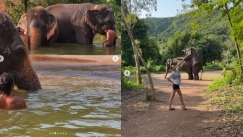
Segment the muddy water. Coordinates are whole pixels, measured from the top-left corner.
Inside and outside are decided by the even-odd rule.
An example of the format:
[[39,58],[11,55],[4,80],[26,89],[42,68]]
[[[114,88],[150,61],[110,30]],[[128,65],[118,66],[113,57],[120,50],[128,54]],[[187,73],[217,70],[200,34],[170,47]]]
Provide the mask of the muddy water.
[[81,66],[83,67],[77,66],[71,67],[55,65],[34,63],[34,67],[38,75],[42,85],[43,90],[41,90],[34,92],[28,92],[15,89],[15,95],[24,98],[28,107],[27,109],[10,111],[4,110],[0,110],[0,135],[3,136],[76,136],[120,136],[121,129],[120,118],[121,120],[120,105],[121,107],[120,98],[120,66]]
[[51,54],[68,55],[114,55],[121,54],[121,46],[120,41],[121,41],[120,37],[117,41],[117,42],[116,46],[102,46],[102,41],[103,41],[106,39],[102,36],[96,36],[94,39],[94,41],[93,45],[80,45],[72,43],[56,43],[51,47],[39,47],[36,51],[32,51],[29,53],[34,54]]

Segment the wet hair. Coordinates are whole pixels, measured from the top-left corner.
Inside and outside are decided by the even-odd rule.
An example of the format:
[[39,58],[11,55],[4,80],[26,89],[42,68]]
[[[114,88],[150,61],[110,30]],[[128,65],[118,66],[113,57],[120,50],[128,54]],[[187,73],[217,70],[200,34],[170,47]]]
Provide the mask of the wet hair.
[[14,80],[11,74],[9,73],[4,73],[0,75],[0,92],[1,90],[4,94],[9,95],[10,95],[11,91],[11,88],[14,83]]
[[108,29],[108,28],[105,24],[102,28],[102,30]]

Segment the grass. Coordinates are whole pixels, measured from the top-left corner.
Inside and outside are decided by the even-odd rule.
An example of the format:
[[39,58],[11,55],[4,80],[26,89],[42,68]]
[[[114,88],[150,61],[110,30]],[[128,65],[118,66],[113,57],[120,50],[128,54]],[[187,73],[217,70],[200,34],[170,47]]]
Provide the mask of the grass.
[[235,120],[242,119],[243,119],[243,87],[242,85],[239,85],[235,86],[224,86],[224,88],[219,89],[212,91],[214,90],[207,91],[207,94],[206,94],[209,99],[210,104],[214,105],[221,110],[222,114],[223,117],[229,119],[234,118]]

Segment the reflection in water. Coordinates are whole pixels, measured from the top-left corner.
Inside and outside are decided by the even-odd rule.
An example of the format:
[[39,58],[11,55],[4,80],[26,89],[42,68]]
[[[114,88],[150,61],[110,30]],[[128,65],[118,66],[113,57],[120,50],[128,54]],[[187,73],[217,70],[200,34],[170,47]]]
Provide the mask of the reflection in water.
[[104,54],[107,55],[115,55],[116,53],[116,46],[102,46],[104,50]]
[[116,46],[109,47],[105,46],[102,46],[102,39],[98,37],[95,37],[94,44],[92,45],[80,45],[73,43],[55,43],[53,46],[49,47],[40,47],[36,50],[35,51],[31,50],[30,53],[31,54],[51,54],[68,55],[120,55],[121,53],[121,48],[120,39],[117,40],[117,42]]
[[[42,84],[43,90],[39,90],[31,93],[15,89],[15,95],[24,98],[28,108],[23,110],[0,110],[0,136],[50,136],[54,135],[63,136],[120,136],[121,121],[120,108],[121,103],[120,88],[120,74],[114,71],[108,75],[103,75],[106,71],[102,68],[98,68],[99,71],[92,72],[92,69],[85,70],[81,69],[69,70],[69,74],[67,74],[66,68],[59,67],[59,72],[49,70],[45,68],[37,68],[36,70]],[[119,70],[116,68],[109,68],[112,70]],[[98,75],[93,75],[95,73]]]

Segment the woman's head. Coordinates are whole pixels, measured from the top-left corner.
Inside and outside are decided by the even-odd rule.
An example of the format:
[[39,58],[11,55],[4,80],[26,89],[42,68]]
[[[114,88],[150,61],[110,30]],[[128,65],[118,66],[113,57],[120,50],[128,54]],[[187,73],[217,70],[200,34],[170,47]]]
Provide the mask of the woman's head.
[[0,75],[0,91],[4,92],[4,94],[9,95],[10,95],[12,90],[13,90],[14,86],[14,80],[11,74],[7,73],[4,73]]
[[174,71],[176,71],[176,66],[175,65],[171,65],[171,69]]

